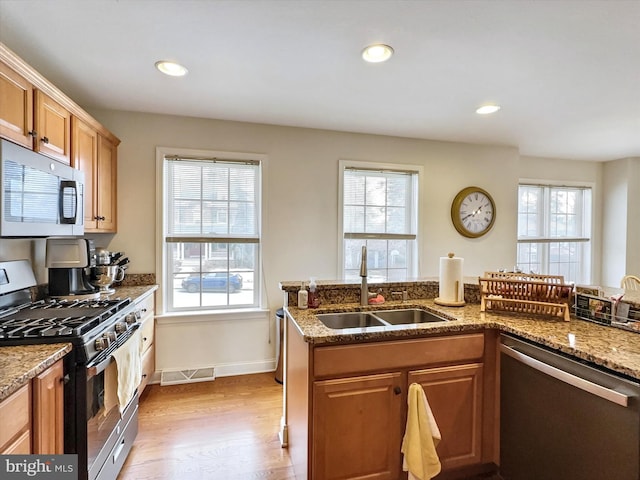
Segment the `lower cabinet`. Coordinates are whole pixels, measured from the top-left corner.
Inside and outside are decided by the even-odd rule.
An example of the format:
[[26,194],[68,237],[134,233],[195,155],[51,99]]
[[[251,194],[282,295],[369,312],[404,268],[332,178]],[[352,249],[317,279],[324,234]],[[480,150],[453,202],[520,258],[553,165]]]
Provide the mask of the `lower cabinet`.
[[31,384],[26,384],[0,403],[0,426],[0,454],[31,454]]
[[435,418],[442,438],[437,448],[443,471],[481,463],[483,395],[483,364],[475,363],[437,368],[433,368],[409,372],[408,383],[419,383],[423,388]]
[[491,469],[498,463],[495,433],[497,418],[495,363],[495,334],[477,333],[343,345],[317,346],[303,343],[295,328],[287,328],[287,380],[300,383],[304,377],[300,375],[300,366],[305,365],[310,397],[304,397],[297,385],[286,385],[286,392],[296,392],[287,396],[289,446],[296,477],[320,480],[345,479],[407,479],[407,473],[402,471],[401,446],[407,419],[407,392],[412,383],[419,383],[424,390],[442,437],[437,449],[443,472],[435,478],[461,478]]
[[137,302],[140,307],[141,317],[141,337],[142,345],[141,349],[142,359],[142,376],[138,391],[139,396],[141,396],[147,384],[152,378],[155,371],[155,346],[154,342],[155,336],[154,294],[150,294]]
[[58,361],[0,403],[0,454],[64,454],[64,407],[63,403],[64,387],[63,359]]
[[313,478],[324,479],[352,478],[383,479],[396,478],[400,457],[398,443],[401,439],[400,420],[403,408],[401,392],[403,380],[401,373],[390,373],[314,382],[313,388],[313,421],[312,425],[313,437],[312,455],[313,461]]
[[33,437],[33,454],[59,454],[64,452],[64,380],[63,361],[59,360],[55,364],[32,380],[33,390],[33,419],[32,423]]

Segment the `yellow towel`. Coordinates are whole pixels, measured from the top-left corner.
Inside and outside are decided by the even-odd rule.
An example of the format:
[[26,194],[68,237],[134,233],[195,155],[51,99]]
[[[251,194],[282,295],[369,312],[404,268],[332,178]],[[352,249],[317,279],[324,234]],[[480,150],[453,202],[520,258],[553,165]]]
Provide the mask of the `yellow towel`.
[[429,480],[441,471],[441,465],[436,451],[436,447],[441,439],[441,435],[422,387],[418,383],[414,383],[409,386],[408,399],[408,409],[406,427],[401,450],[404,455],[403,464],[403,470],[409,472],[409,479]]
[[120,414],[133,397],[137,388],[140,383],[142,374],[141,349],[142,344],[140,331],[136,330],[124,345],[117,349],[112,355],[115,360],[117,371],[117,392]]
[[112,408],[116,407],[118,404],[117,392],[118,386],[118,372],[115,361],[110,363],[104,372],[104,399],[103,416],[108,415]]

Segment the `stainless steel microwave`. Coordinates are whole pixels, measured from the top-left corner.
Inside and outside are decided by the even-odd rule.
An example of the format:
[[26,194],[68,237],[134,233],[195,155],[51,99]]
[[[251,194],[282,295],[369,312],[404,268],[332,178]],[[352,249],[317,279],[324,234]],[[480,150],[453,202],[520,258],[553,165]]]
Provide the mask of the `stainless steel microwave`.
[[59,236],[76,236],[84,234],[84,174],[78,170],[5,140],[0,140],[0,237],[36,237]]

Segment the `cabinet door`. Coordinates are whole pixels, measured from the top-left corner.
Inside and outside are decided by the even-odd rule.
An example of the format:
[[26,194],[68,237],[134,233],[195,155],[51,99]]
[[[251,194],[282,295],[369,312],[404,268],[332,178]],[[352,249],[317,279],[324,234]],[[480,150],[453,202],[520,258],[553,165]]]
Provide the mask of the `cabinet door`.
[[39,90],[36,90],[36,99],[35,120],[37,135],[34,145],[34,150],[51,157],[63,163],[70,165],[71,161],[70,149],[71,127],[71,113],[54,100]]
[[31,395],[30,384],[26,384],[0,403],[0,454],[28,454],[32,453],[30,444],[31,410]]
[[96,212],[98,219],[98,231],[103,232],[116,232],[116,218],[117,170],[117,147],[101,135],[98,135],[98,152],[96,192],[97,201]]
[[63,398],[64,382],[63,361],[59,360],[51,367],[33,379],[34,397],[33,436],[33,454],[64,454],[64,413]]
[[92,127],[83,122],[76,117],[72,117],[72,166],[77,169],[83,172],[85,176],[84,185],[84,222],[85,230],[95,230],[97,227],[97,219],[96,208],[97,198],[95,185],[96,181],[96,177],[98,144],[98,132]]
[[481,463],[482,425],[482,397],[483,365],[478,363],[421,370],[409,372],[408,379],[409,384],[418,383],[423,387],[442,437],[437,449],[443,471],[454,468]]
[[401,395],[402,377],[401,373],[382,374],[314,382],[313,386],[312,455],[312,478],[317,480],[346,479],[396,479],[400,477],[400,457],[402,425],[402,409],[405,396]]
[[0,62],[0,136],[31,149],[33,148],[33,138],[31,134],[33,133],[33,87],[28,81],[4,64]]

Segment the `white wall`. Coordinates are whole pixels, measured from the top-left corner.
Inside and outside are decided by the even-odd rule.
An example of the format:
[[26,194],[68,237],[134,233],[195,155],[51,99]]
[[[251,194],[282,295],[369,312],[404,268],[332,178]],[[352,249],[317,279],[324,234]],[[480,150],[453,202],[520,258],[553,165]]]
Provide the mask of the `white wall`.
[[[268,155],[266,178],[266,217],[264,221],[263,244],[264,273],[267,290],[266,306],[273,309],[283,305],[278,281],[308,279],[311,275],[321,280],[338,278],[337,260],[338,164],[339,159],[423,165],[426,173],[424,205],[420,206],[423,223],[422,276],[438,275],[438,258],[451,250],[465,258],[465,275],[477,275],[486,269],[512,265],[515,258],[516,217],[515,212],[519,158],[516,148],[470,145],[233,122],[113,111],[92,111],[94,116],[123,140],[119,149],[118,178],[118,232],[108,245],[111,250],[125,250],[131,259],[130,273],[152,272],[155,267],[155,146],[257,153]],[[457,234],[450,220],[450,204],[456,192],[469,185],[478,185],[489,191],[496,201],[498,214],[493,230],[481,239],[467,239]]]
[[[602,164],[520,157],[516,148],[503,146],[484,146],[213,120],[94,109],[91,114],[122,140],[118,153],[118,233],[114,235],[91,235],[99,246],[125,251],[131,260],[129,273],[154,273],[156,262],[156,233],[155,150],[157,146],[265,154],[268,158],[265,174],[265,208],[263,250],[266,313],[248,316],[239,322],[219,315],[159,318],[157,362],[159,368],[179,369],[218,365],[228,372],[243,371],[252,365],[259,371],[275,359],[274,310],[282,306],[282,295],[278,287],[280,281],[289,280],[338,278],[337,258],[338,166],[339,159],[422,165],[425,172],[425,196],[420,208],[421,226],[421,277],[438,276],[438,258],[452,251],[465,259],[465,276],[476,276],[487,270],[514,266],[516,255],[518,178],[543,178],[600,182]],[[469,185],[480,186],[491,193],[496,203],[497,219],[492,231],[478,239],[463,238],[455,231],[450,218],[450,205],[457,192]],[[27,251],[37,263],[42,262],[42,241],[1,239],[0,260],[19,258]]]
[[640,236],[640,158],[628,158],[605,163],[603,167],[604,172],[603,187],[606,193],[603,203],[603,230],[602,281],[603,285],[619,286],[621,278],[627,274],[640,275],[640,251],[638,240]]

